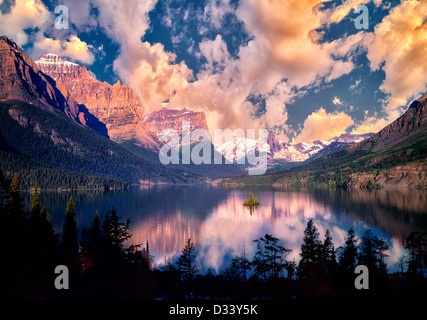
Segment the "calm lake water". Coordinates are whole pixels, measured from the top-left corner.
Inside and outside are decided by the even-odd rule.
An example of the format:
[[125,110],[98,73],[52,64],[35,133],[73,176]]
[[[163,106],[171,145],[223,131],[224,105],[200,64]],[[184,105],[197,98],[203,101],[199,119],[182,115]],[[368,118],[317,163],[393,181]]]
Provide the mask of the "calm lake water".
[[[234,255],[240,255],[244,249],[249,257],[253,255],[255,247],[252,241],[268,233],[280,239],[285,247],[294,250],[285,258],[298,260],[304,230],[308,220],[312,219],[319,231],[322,241],[327,228],[331,232],[335,247],[343,246],[348,228],[353,227],[359,237],[367,227],[389,243],[389,251],[388,266],[390,271],[395,270],[395,265],[399,258],[406,252],[401,241],[413,231],[427,231],[427,190],[387,190],[369,191],[321,190],[287,191],[271,188],[221,188],[208,185],[194,185],[190,186],[167,186],[133,187],[129,191],[83,192],[74,191],[66,192],[44,192],[40,194],[41,203],[46,205],[53,218],[54,229],[61,233],[66,205],[71,194],[76,203],[77,211],[77,222],[79,230],[90,227],[96,210],[98,209],[102,220],[108,209],[114,206],[122,220],[131,218],[131,243],[144,243],[148,240],[150,252],[155,258],[156,263],[162,264],[166,257],[178,256],[190,236],[198,251],[197,263],[203,273],[209,266],[220,272],[231,260]],[[253,191],[260,201],[260,206],[252,212],[241,204],[249,196],[249,191]],[[31,204],[31,194],[24,194],[26,210]]]

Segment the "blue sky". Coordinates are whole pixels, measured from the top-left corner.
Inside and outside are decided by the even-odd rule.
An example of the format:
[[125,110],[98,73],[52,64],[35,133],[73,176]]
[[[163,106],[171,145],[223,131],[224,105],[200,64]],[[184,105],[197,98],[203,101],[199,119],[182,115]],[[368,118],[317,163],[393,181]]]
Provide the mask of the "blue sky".
[[[403,113],[412,100],[425,92],[427,81],[427,65],[425,55],[427,44],[427,5],[425,1],[342,0],[337,1],[315,0],[273,0],[269,1],[249,0],[147,0],[143,1],[81,0],[48,1],[28,0],[8,0],[1,3],[0,32],[12,38],[34,59],[47,52],[53,52],[84,65],[95,74],[98,80],[113,83],[119,80],[129,85],[137,94],[146,113],[165,107],[206,112],[209,128],[267,128],[277,134],[282,140],[295,142],[321,140],[346,132],[363,133],[377,131]],[[61,4],[69,9],[69,30],[59,30],[54,27],[55,7]],[[368,9],[369,29],[355,28],[355,19],[361,15],[355,11],[358,5],[365,5]]]

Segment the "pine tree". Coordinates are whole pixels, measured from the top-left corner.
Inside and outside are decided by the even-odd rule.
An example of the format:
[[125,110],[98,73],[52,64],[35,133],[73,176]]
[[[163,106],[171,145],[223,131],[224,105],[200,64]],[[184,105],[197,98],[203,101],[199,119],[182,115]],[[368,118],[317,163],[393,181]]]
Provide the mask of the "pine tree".
[[23,204],[23,199],[20,194],[19,189],[19,177],[17,173],[15,173],[12,181],[10,185],[8,199],[6,209],[11,219],[10,223],[19,225],[19,224],[23,225],[26,215],[26,214],[23,210],[24,205]]
[[37,181],[34,186],[33,196],[32,199],[32,203],[30,211],[31,217],[38,220],[40,216],[40,201],[38,191]]
[[185,246],[182,251],[181,256],[180,256],[177,264],[178,264],[179,269],[182,273],[182,279],[188,281],[188,280],[192,280],[197,273],[198,269],[194,262],[195,262],[195,249],[194,245],[191,241],[191,238],[188,238]]
[[76,212],[75,205],[71,196],[70,196],[65,213],[65,222],[63,227],[62,240],[62,250],[64,263],[69,267],[74,267],[78,266],[79,262],[79,249],[77,227],[77,223],[75,217]]
[[409,250],[410,254],[408,258],[408,269],[407,271],[410,276],[414,278],[425,278],[425,272],[427,269],[427,233],[424,232],[414,231],[405,239],[406,243],[405,248]]
[[48,222],[51,227],[52,227],[50,223],[51,223],[52,219],[52,217],[49,213],[46,207],[46,205],[43,205],[43,207],[41,211],[40,212],[41,221],[44,222]]
[[223,271],[223,275],[226,280],[234,281],[238,280],[239,281],[244,280],[243,275],[243,270],[242,272],[240,257],[236,255],[237,256],[234,256],[230,265]]
[[318,276],[322,274],[322,267],[323,247],[321,242],[319,238],[319,233],[312,220],[309,220],[306,228],[304,232],[303,244],[301,246],[300,256],[301,258],[298,267],[298,276],[301,278],[307,278],[314,277]]
[[386,241],[374,235],[370,229],[367,229],[362,236],[362,240],[361,244],[360,249],[359,263],[367,266],[369,270],[379,273],[386,274],[386,266],[385,259],[388,255],[384,252],[388,250],[388,245]]
[[247,280],[247,272],[250,270],[251,266],[250,266],[251,264],[249,260],[247,258],[246,251],[246,247],[245,242],[244,242],[242,254],[240,258],[240,264],[242,271],[243,276],[243,280]]
[[98,210],[96,210],[94,218],[92,223],[92,227],[89,229],[85,229],[82,231],[81,250],[81,254],[83,261],[84,269],[86,270],[96,265],[100,257],[101,247],[102,246],[101,239],[100,219]]
[[5,288],[4,292],[8,298],[18,298],[22,297],[23,292],[28,292],[27,287],[34,280],[32,271],[28,272],[29,257],[26,253],[24,254],[23,248],[28,248],[32,242],[28,231],[29,229],[27,217],[27,213],[23,209],[23,199],[20,194],[19,189],[20,184],[18,175],[16,172],[11,183],[5,179],[1,182],[4,193],[1,197],[6,201],[5,206],[1,205],[2,220],[1,240],[1,252],[3,264],[2,272],[5,276],[3,287]]
[[144,270],[145,269],[151,269],[152,264],[153,260],[153,256],[150,255],[150,252],[148,240],[147,239],[145,248],[143,248],[141,252],[142,258],[142,262]]
[[45,205],[44,204],[40,212],[39,227],[38,241],[39,245],[39,250],[38,250],[40,265],[40,278],[42,278],[45,288],[51,288],[51,278],[50,274],[45,271],[48,270],[53,270],[55,266],[59,265],[58,256],[58,237],[53,228],[51,221],[52,219]]
[[265,236],[253,241],[257,244],[257,250],[254,256],[252,263],[254,267],[255,274],[262,279],[266,280],[278,277],[280,276],[286,265],[286,263],[283,257],[284,254],[291,252],[291,250],[285,248],[279,244],[279,239],[276,238],[269,234],[265,234]]
[[364,265],[367,266],[369,270],[373,271],[376,267],[376,260],[377,262],[376,253],[376,244],[377,238],[372,232],[369,228],[368,230],[367,230],[363,233],[360,248],[361,251],[359,257],[359,263]]
[[41,231],[40,229],[41,225],[40,206],[40,202],[37,183],[35,183],[32,198],[32,202],[30,210],[29,227],[29,235],[31,239],[33,249],[30,253],[33,255],[32,260],[39,260],[41,255],[39,251],[41,250],[41,242],[40,244],[41,236]]
[[350,273],[352,274],[357,264],[358,253],[358,249],[359,245],[353,228],[350,228],[347,233],[347,237],[343,251],[339,258],[339,264],[341,268],[344,272]]
[[48,211],[45,204],[43,206],[40,213],[40,233],[42,241],[42,245],[46,247],[51,251],[55,251],[58,244],[58,238],[54,230],[51,222],[52,218]]
[[108,211],[104,219],[102,227],[102,231],[104,239],[106,240],[108,245],[118,250],[122,250],[124,242],[129,239],[133,235],[129,232],[130,228],[130,219],[127,219],[126,222],[120,222],[120,218],[113,206],[112,209]]
[[107,213],[102,224],[102,263],[108,270],[108,272],[119,274],[123,269],[127,261],[132,260],[136,261],[140,259],[141,253],[137,250],[141,245],[132,245],[128,248],[124,250],[123,246],[124,242],[131,238],[132,234],[129,232],[130,228],[130,219],[128,219],[124,222],[121,222],[116,210],[112,207]]
[[326,230],[324,243],[323,244],[323,252],[322,263],[324,267],[325,272],[328,276],[334,273],[337,267],[337,264],[335,250],[331,235],[329,231],[330,230]]
[[40,201],[39,199],[37,183],[35,183],[34,189],[32,197],[32,204],[30,210],[29,227],[28,236],[30,237],[32,249],[28,255],[28,260],[31,261],[31,270],[29,274],[31,275],[33,285],[37,286],[41,286],[41,277],[43,274],[43,270],[46,265],[43,259],[46,258],[43,253],[45,249],[42,242],[41,224],[40,209]]
[[93,245],[98,245],[101,237],[101,231],[100,226],[101,224],[98,210],[96,210],[92,225],[90,233],[90,238]]

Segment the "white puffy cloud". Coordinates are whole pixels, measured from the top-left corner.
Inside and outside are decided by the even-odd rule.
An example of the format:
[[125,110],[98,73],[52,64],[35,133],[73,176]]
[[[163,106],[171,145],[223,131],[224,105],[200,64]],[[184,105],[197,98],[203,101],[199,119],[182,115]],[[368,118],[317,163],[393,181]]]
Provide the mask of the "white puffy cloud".
[[[358,49],[363,33],[328,43],[321,43],[321,34],[315,30],[325,25],[326,13],[321,10],[324,0],[303,0],[298,2],[277,0],[268,1],[248,0],[241,1],[237,7],[229,1],[208,0],[200,19],[219,30],[226,14],[234,14],[241,20],[252,39],[240,47],[237,56],[231,57],[224,40],[219,33],[214,39],[204,39],[194,50],[206,59],[206,63],[198,74],[194,75],[184,62],[176,63],[174,54],[165,51],[164,46],[141,41],[150,26],[149,13],[157,5],[157,0],[116,2],[109,0],[91,0],[78,5],[73,1],[64,1],[70,7],[70,14],[79,17],[71,22],[80,30],[100,26],[112,40],[120,45],[119,53],[113,64],[113,69],[137,94],[147,113],[162,107],[164,101],[168,100],[171,108],[186,108],[206,112],[209,128],[270,128],[280,134],[282,129],[291,130],[286,124],[288,117],[286,106],[304,93],[304,87],[315,85],[321,80],[330,81],[350,72],[355,68],[350,53]],[[247,98],[251,93],[265,98],[265,108],[258,119],[253,116],[257,108]],[[91,13],[91,8],[99,8],[96,20]],[[170,20],[167,25],[174,26]]]
[[315,141],[316,140],[326,140],[336,136],[338,136],[346,132],[344,131],[354,123],[351,117],[344,113],[327,113],[325,109],[321,108],[319,110],[314,112],[310,115],[306,119],[303,124],[303,128],[299,135],[294,138],[292,142],[294,143]]
[[[338,23],[344,19],[345,17],[349,15],[351,11],[356,9],[358,6],[367,4],[372,0],[347,0],[337,7],[335,8],[329,9],[327,15],[328,23]],[[378,6],[381,4],[382,0],[374,0],[375,5]]]
[[[206,64],[198,74],[194,75],[184,62],[176,63],[174,54],[167,52],[161,44],[152,44],[140,41],[150,27],[149,13],[155,6],[158,0],[117,2],[113,3],[109,0],[93,0],[78,8],[83,18],[74,22],[77,27],[84,29],[94,25],[94,20],[90,13],[91,8],[101,9],[96,19],[99,26],[103,28],[109,37],[120,45],[119,54],[114,62],[114,69],[121,79],[135,90],[147,113],[162,107],[164,101],[168,100],[170,108],[180,108],[185,107],[206,113],[210,128],[286,128],[287,114],[286,105],[304,93],[304,87],[318,83],[319,79],[330,81],[350,72],[354,67],[348,52],[358,47],[360,36],[354,36],[331,43],[320,43],[321,35],[314,31],[323,26],[325,14],[320,10],[324,0],[305,0],[297,2],[275,0],[267,1],[244,0],[240,2],[237,8],[228,1],[208,0],[200,19],[219,30],[226,14],[235,14],[244,24],[252,40],[240,47],[237,56],[232,59],[220,34],[213,39],[206,39],[193,49],[206,59]],[[256,109],[246,98],[251,94],[261,95],[265,100],[265,108],[258,119],[254,119],[253,115]],[[71,12],[78,10],[69,0]],[[346,46],[350,49],[345,52],[339,49]],[[167,21],[166,25],[173,26],[173,21]]]
[[0,10],[0,33],[13,39],[18,45],[22,46],[28,43],[29,39],[28,35],[23,31],[26,29],[39,27],[43,27],[51,19],[53,25],[53,21],[54,21],[51,14],[40,0],[15,0],[15,4],[11,6],[11,9],[8,13],[2,14]]
[[403,2],[398,6],[392,9],[389,15],[384,18],[383,21],[376,26],[374,33],[367,37],[366,42],[368,50],[367,56],[370,61],[372,70],[377,70],[382,69],[385,73],[385,79],[379,88],[387,95],[386,111],[390,111],[406,105],[409,99],[416,97],[427,90],[427,61],[426,57],[427,37],[427,3],[424,1],[408,0]]
[[[157,0],[138,1],[134,0],[127,1],[91,0],[91,6],[82,8],[86,17],[88,8],[98,8],[99,13],[97,19],[99,25],[111,39],[120,45],[119,53],[113,64],[113,68],[120,78],[132,88],[138,96],[143,107],[148,111],[152,111],[158,108],[177,91],[187,86],[188,81],[192,79],[192,71],[183,63],[175,63],[176,56],[172,53],[166,52],[163,45],[159,43],[153,44],[141,41],[150,26],[148,13],[155,8]],[[88,27],[83,23],[82,27]]]
[[[195,76],[196,81],[190,83],[183,91],[179,91],[171,100],[171,106],[181,107],[186,105],[204,112],[208,110],[216,115],[209,125],[218,128],[257,128],[261,127],[289,129],[286,124],[288,117],[286,105],[305,92],[304,87],[316,85],[321,80],[330,81],[350,72],[355,68],[350,55],[359,49],[363,43],[364,32],[328,43],[319,43],[321,35],[314,30],[323,26],[325,15],[321,10],[322,0],[306,0],[297,2],[276,0],[270,1],[245,0],[240,2],[235,14],[244,24],[247,31],[253,39],[241,46],[236,58],[231,58],[220,34],[213,40],[204,40],[199,46],[201,55],[205,57],[208,63],[202,71]],[[257,108],[246,99],[250,94],[261,95],[265,100],[265,109],[260,118],[255,119],[251,116]],[[230,5],[223,13],[230,13]],[[209,1],[211,6],[217,1]],[[224,16],[216,13],[216,18]]]
[[[0,33],[5,35],[14,40],[18,45],[22,46],[31,42],[33,45],[29,52],[32,58],[36,59],[43,54],[49,52],[68,57],[74,60],[87,64],[93,63],[94,59],[93,48],[83,41],[78,38],[75,34],[71,34],[67,31],[59,32],[55,33],[54,25],[55,17],[54,13],[49,11],[47,7],[39,0],[17,0],[11,6],[9,11],[4,14],[0,12]],[[30,32],[25,31],[30,29],[35,31]],[[57,35],[54,38],[53,34]]]
[[214,71],[214,66],[216,65],[222,67],[230,60],[230,55],[228,51],[226,43],[222,40],[222,36],[218,34],[214,40],[210,41],[204,41],[199,45],[201,54],[206,58],[207,62],[206,69],[212,69],[209,71]]
[[94,50],[93,46],[89,45],[85,42],[81,40],[76,36],[72,35],[69,39],[65,40],[54,39],[46,37],[40,37],[40,39],[34,43],[34,47],[32,51],[32,56],[37,57],[47,52],[54,53],[62,57],[68,57],[74,60],[81,62],[85,64],[92,64],[95,59],[93,52]]

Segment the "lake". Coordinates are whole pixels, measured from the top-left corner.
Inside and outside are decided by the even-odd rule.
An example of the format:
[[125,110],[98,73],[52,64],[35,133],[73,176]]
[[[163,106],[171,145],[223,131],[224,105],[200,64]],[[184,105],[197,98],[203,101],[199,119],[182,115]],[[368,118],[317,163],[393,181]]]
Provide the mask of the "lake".
[[[96,210],[99,210],[101,220],[113,205],[122,219],[131,218],[131,243],[149,243],[150,251],[158,265],[164,263],[166,257],[175,257],[181,253],[187,239],[191,237],[197,249],[197,263],[202,273],[210,267],[219,272],[229,263],[234,255],[241,255],[244,249],[249,258],[255,251],[255,246],[252,241],[268,233],[280,239],[285,247],[293,251],[287,255],[286,260],[298,259],[304,231],[308,220],[313,219],[323,241],[326,229],[330,231],[336,248],[343,245],[349,228],[353,227],[359,238],[367,228],[387,241],[389,248],[387,264],[390,272],[394,270],[399,259],[406,252],[402,243],[404,238],[413,231],[427,231],[427,190],[356,190],[352,191],[340,190],[284,190],[267,187],[224,188],[207,185],[186,185],[184,186],[166,186],[132,187],[126,191],[97,191],[41,192],[40,197],[41,203],[46,205],[52,217],[55,230],[61,233],[67,201],[71,194],[76,204],[77,212],[76,217],[79,230],[90,227]],[[252,211],[242,205],[251,190],[259,200],[260,205]],[[25,209],[29,209],[31,202],[31,193],[24,193]]]

